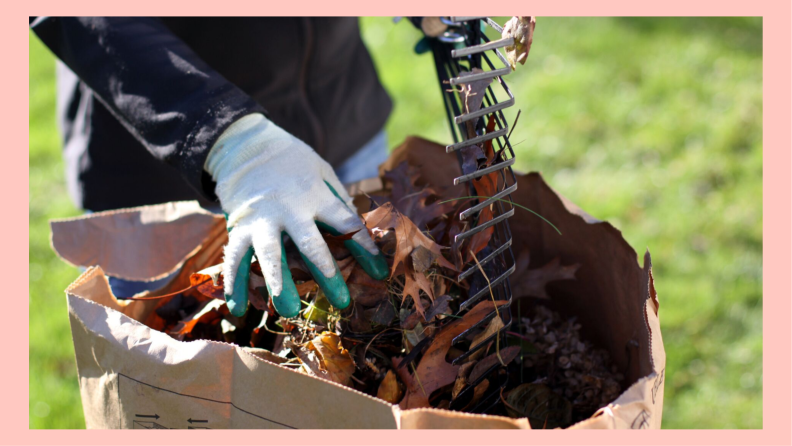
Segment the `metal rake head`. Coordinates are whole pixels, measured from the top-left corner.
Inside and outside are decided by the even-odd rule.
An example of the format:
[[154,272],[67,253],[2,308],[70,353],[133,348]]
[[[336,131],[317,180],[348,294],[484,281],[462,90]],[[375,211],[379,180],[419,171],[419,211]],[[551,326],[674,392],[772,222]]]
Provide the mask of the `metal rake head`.
[[[512,323],[510,308],[512,299],[509,277],[515,269],[511,234],[507,219],[515,213],[509,195],[517,189],[516,179],[511,167],[514,163],[514,154],[508,137],[509,129],[503,110],[514,105],[514,96],[502,78],[512,71],[507,60],[498,49],[515,43],[511,37],[491,41],[483,30],[488,26],[501,33],[503,28],[487,17],[449,17],[439,19],[448,28],[430,42],[454,143],[446,146],[447,153],[455,152],[463,174],[454,179],[454,185],[466,184],[470,196],[477,196],[472,180],[491,174],[497,176],[497,192],[489,198],[475,198],[472,206],[460,213],[461,220],[470,222],[470,228],[455,236],[454,243],[458,246],[478,232],[492,228],[493,232],[488,245],[474,262],[469,262],[458,276],[458,280],[468,280],[470,287],[467,298],[459,304],[459,314],[486,298],[506,302],[478,323],[455,338],[455,345],[471,339],[473,334],[481,331],[495,315],[501,315],[504,327],[453,361],[457,365],[497,336],[503,336]],[[479,81],[492,80],[484,89],[479,108],[469,110],[457,87]],[[471,162],[465,151],[476,145],[480,146],[492,141],[494,156],[491,161]],[[492,218],[485,222],[480,219],[481,212],[489,206],[493,212]],[[498,100],[495,89],[500,89],[502,100]],[[487,122],[494,121],[494,128],[487,129]],[[502,63],[502,67],[496,67],[493,61]]]

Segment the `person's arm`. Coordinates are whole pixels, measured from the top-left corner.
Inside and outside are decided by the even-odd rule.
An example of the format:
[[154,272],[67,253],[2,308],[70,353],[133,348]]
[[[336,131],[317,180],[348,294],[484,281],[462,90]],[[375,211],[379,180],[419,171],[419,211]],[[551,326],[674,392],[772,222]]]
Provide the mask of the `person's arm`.
[[[322,238],[319,226],[336,235],[355,233],[345,244],[367,273],[378,280],[387,277],[389,267],[354,210],[352,201],[330,166],[307,145],[266,118],[262,107],[204,63],[156,18],[47,18],[31,20],[31,27],[47,46],[91,88],[98,98],[154,156],[178,168],[189,182],[210,197],[215,191],[228,218],[229,242],[225,248],[223,272],[226,300],[233,315],[242,317],[248,307],[247,284],[251,258],[254,251],[264,273],[268,290],[277,311],[286,317],[296,317],[301,308],[301,301],[285,261],[282,240],[284,232],[290,235],[315,279],[333,305],[343,309],[350,304],[350,295],[338,266]],[[234,286],[240,271],[240,286],[235,294]],[[203,175],[216,183],[201,184]]]
[[215,195],[211,184],[203,184],[205,157],[220,135],[236,120],[252,113],[265,113],[264,109],[250,97],[203,62],[191,49],[156,18],[114,17],[48,17],[30,19],[30,27],[49,49],[75,73],[116,117],[148,150],[153,156],[177,168],[191,185],[211,199]]

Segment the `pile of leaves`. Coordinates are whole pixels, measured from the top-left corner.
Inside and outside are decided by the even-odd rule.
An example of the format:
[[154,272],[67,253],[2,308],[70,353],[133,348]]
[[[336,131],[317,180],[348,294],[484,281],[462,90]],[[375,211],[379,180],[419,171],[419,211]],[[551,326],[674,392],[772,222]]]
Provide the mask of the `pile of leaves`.
[[[303,309],[297,317],[288,319],[278,316],[269,300],[259,265],[253,262],[249,292],[250,308],[242,319],[232,316],[225,305],[219,265],[192,275],[190,288],[162,298],[147,324],[183,341],[206,339],[251,347],[266,360],[361,391],[406,409],[428,407],[529,418],[533,428],[563,427],[590,416],[619,395],[622,376],[612,370],[606,354],[579,337],[580,325],[540,306],[533,306],[533,316],[515,320],[507,332],[504,327],[511,316],[496,310],[503,305],[488,294],[471,308],[460,311],[460,306],[481,284],[457,280],[459,272],[490,252],[491,232],[483,231],[455,246],[453,238],[471,223],[459,219],[459,212],[472,205],[468,199],[446,201],[461,192],[459,188],[439,189],[419,182],[417,170],[405,161],[383,175],[384,190],[362,197],[370,211],[362,214],[366,227],[390,264],[390,277],[384,281],[373,280],[362,270],[342,243],[348,236],[324,235],[350,291],[353,303],[343,311],[332,307],[310,275],[294,245],[287,240],[287,261],[303,300]],[[557,258],[540,268],[529,268],[529,255],[521,253],[511,284],[516,297],[548,298],[545,284],[555,280],[572,280],[579,265],[561,265]],[[474,186],[480,195],[493,195],[499,187],[497,178],[484,176]],[[496,155],[487,146],[481,148],[482,164],[491,163]],[[455,366],[450,362],[472,350],[476,350]],[[492,218],[492,209],[480,214],[479,219]],[[462,333],[467,333],[460,342],[453,342]]]
[[[589,416],[618,396],[623,378],[612,370],[606,354],[579,337],[580,325],[540,306],[533,306],[533,316],[521,319],[505,301],[497,301],[489,280],[501,275],[507,267],[501,257],[481,263],[498,246],[493,225],[457,242],[455,237],[496,217],[493,205],[466,219],[460,214],[482,197],[492,197],[507,187],[498,171],[479,176],[462,186],[452,186],[449,177],[474,173],[505,160],[489,141],[460,148],[458,171],[448,173],[443,166],[450,166],[448,156],[434,161],[428,150],[399,163],[386,162],[380,191],[355,198],[367,230],[389,262],[390,274],[386,281],[374,281],[363,271],[343,244],[351,235],[323,235],[350,291],[352,304],[343,310],[334,309],[315,282],[293,243],[286,239],[287,262],[304,305],[297,318],[281,318],[272,307],[258,263],[253,263],[249,288],[249,309],[244,317],[233,317],[225,305],[219,265],[192,275],[190,288],[162,298],[147,324],[180,340],[210,339],[249,347],[266,360],[361,391],[406,409],[427,407],[528,418],[533,428],[564,427]],[[529,296],[549,300],[546,284],[555,280],[574,280],[579,264],[562,265],[558,258],[538,268],[532,268],[528,250],[518,253],[511,285],[513,300]],[[468,112],[479,110],[491,78],[461,84],[457,92],[461,103]],[[519,37],[513,50],[515,60],[522,63],[530,46],[533,23],[529,17],[512,25]],[[496,123],[492,117],[486,122],[472,119],[465,124],[468,138],[495,131]],[[459,280],[460,272],[476,266],[479,271]],[[431,166],[431,178],[424,178],[426,164]],[[461,79],[479,71],[475,69],[460,74]],[[467,302],[473,296],[480,296],[477,302]]]

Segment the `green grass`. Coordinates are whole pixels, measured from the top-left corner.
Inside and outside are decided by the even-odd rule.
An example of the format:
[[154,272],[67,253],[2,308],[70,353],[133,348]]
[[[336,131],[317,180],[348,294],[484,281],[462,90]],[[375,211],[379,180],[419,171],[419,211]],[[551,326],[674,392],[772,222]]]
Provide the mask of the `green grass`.
[[[611,221],[638,252],[651,249],[667,358],[664,428],[762,428],[762,23],[760,18],[661,19],[657,18],[539,18],[529,61],[506,78],[518,103],[507,115],[523,112],[512,136],[520,171],[539,170],[554,188],[598,218]],[[47,219],[79,214],[66,195],[60,147],[54,120],[53,58],[34,36],[30,39],[30,427],[84,427],[63,290],[79,272],[57,260],[49,246]],[[389,18],[367,18],[362,21],[364,37],[396,106],[387,128],[391,147],[413,133],[444,143],[450,138],[430,54],[412,54],[419,34],[406,21],[394,25]]]
[[48,219],[80,215],[68,196],[66,189],[60,139],[55,126],[55,105],[54,60],[52,55],[31,32],[30,43],[29,175],[30,181],[29,215],[30,225],[29,268],[30,304],[29,331],[29,427],[34,428],[85,428],[64,291],[66,287],[78,274],[77,270],[58,259],[50,247]]

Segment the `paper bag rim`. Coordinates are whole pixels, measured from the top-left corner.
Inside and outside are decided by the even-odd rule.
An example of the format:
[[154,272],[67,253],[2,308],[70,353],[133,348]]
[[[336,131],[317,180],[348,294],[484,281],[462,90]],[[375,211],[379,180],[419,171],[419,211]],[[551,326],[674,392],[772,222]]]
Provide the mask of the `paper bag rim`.
[[[143,214],[147,211],[165,211],[170,208],[174,214],[163,220],[158,224],[165,224],[183,218],[199,215],[209,216],[219,222],[222,217],[201,207],[197,200],[186,200],[96,212],[73,217],[54,219],[50,220],[50,234],[49,241],[51,249],[56,253],[61,260],[76,268],[85,268],[96,265],[85,264],[76,260],[79,256],[78,252],[81,248],[76,244],[64,244],[58,242],[59,234],[64,224],[102,219],[118,215],[138,213]],[[205,242],[203,239],[195,242],[184,242],[182,251],[186,252],[174,264],[165,267],[154,275],[141,276],[127,273],[123,271],[106,270],[105,273],[114,277],[126,280],[142,282],[152,282],[168,277],[181,269],[187,261],[197,253]]]

